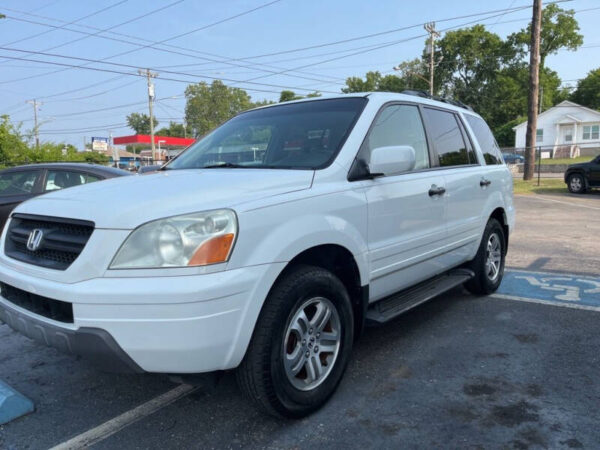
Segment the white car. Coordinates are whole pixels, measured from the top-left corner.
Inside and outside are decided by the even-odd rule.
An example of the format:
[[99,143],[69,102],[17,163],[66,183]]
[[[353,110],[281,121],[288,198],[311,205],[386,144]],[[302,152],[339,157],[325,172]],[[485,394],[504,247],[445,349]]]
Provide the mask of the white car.
[[90,358],[94,362],[111,370],[176,374],[193,374],[236,369],[241,388],[262,410],[279,415],[299,418],[317,409],[332,395],[347,366],[354,343],[366,322],[382,323],[461,283],[476,294],[490,294],[502,279],[509,234],[514,224],[512,178],[489,129],[479,115],[455,102],[439,101],[412,94],[366,93],[298,101],[255,109],[238,115],[207,135],[154,175],[120,178],[57,192],[30,200],[15,208],[0,243],[0,319],[23,334],[60,349]]

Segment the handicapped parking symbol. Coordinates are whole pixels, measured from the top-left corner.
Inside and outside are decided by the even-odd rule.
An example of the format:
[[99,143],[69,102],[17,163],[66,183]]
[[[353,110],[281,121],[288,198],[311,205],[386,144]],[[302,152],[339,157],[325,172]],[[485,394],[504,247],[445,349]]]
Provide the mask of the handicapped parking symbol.
[[[519,275],[514,278],[527,281],[533,287],[544,290],[558,292],[553,297],[558,300],[574,302],[581,301],[581,294],[600,294],[600,282],[592,280],[580,278],[561,276],[546,276],[539,278],[532,275]],[[577,284],[581,284],[591,286],[588,288],[583,287]],[[578,283],[576,284],[571,284],[569,283]]]

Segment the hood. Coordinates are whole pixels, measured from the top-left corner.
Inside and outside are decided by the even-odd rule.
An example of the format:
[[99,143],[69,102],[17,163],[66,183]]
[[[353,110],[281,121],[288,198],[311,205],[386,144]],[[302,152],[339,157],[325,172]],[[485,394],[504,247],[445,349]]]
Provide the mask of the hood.
[[216,169],[170,170],[139,176],[121,177],[53,192],[32,199],[20,205],[15,212],[89,220],[94,221],[97,228],[133,229],[143,223],[153,220],[176,215],[234,206],[245,202],[310,188],[314,172],[309,170],[238,169],[229,168]]

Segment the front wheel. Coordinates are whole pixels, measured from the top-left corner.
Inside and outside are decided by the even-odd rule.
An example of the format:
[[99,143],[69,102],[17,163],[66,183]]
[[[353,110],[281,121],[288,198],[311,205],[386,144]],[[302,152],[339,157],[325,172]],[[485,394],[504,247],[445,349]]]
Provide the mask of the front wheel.
[[501,283],[504,271],[506,251],[505,245],[506,241],[503,229],[499,222],[495,219],[491,218],[486,225],[480,246],[475,257],[467,266],[475,273],[474,277],[464,284],[471,293],[479,295],[487,295],[496,291]]
[[310,414],[324,404],[337,388],[348,363],[353,341],[353,310],[346,288],[333,273],[318,267],[302,265],[290,270],[274,287],[265,302],[245,357],[237,371],[238,384],[245,395],[262,410],[272,415],[297,418]]
[[580,174],[576,174],[569,175],[568,182],[568,188],[571,193],[579,194],[585,192],[585,182],[584,177]]

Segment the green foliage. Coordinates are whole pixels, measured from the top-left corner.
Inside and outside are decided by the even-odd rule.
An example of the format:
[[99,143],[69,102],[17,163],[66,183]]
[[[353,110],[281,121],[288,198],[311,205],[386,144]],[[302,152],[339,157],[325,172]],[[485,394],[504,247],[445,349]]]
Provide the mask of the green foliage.
[[303,98],[311,98],[320,97],[321,93],[317,92],[317,91],[309,93],[305,97],[297,95],[292,91],[288,90],[283,90],[280,95],[279,103],[283,102],[302,99]]
[[8,115],[2,115],[0,118],[0,163],[5,164],[19,158],[19,155],[25,154],[28,149],[20,132],[19,128],[12,124]]
[[394,75],[389,75],[383,76],[379,71],[371,71],[366,74],[364,81],[361,77],[351,77],[346,80],[346,88],[342,88],[342,92],[348,93],[382,91],[389,92],[401,92],[406,89],[406,85],[403,79]]
[[[546,57],[564,48],[573,51],[577,50],[583,43],[583,37],[579,32],[579,26],[574,14],[574,10],[563,10],[556,4],[548,4],[544,9],[542,13],[540,40],[540,66],[544,67]],[[531,35],[531,23],[526,28],[509,36],[508,41],[514,48],[520,51],[522,55],[529,50]]]
[[191,135],[190,130],[185,128],[183,124],[176,123],[171,121],[169,124],[169,127],[164,127],[157,131],[156,135],[160,136],[177,137],[185,137]]
[[39,162],[72,161],[103,163],[108,162],[108,157],[102,154],[95,152],[77,152],[76,148],[70,144],[56,143],[42,143],[39,148],[32,146],[28,146],[18,127],[14,126],[10,121],[9,116],[0,116],[0,167]]
[[589,72],[586,77],[578,81],[577,87],[571,96],[571,100],[579,104],[596,109],[600,109],[600,68]]
[[500,147],[515,147],[515,133],[513,127],[527,120],[527,116],[521,116],[502,125],[497,127],[494,134],[497,141]]
[[185,94],[187,102],[185,111],[186,117],[186,121],[196,138],[205,134],[217,126],[240,112],[254,107],[250,97],[246,91],[240,88],[228,87],[219,80],[215,80],[210,85],[205,82],[201,82],[197,84],[189,85],[186,89]]
[[[126,118],[128,125],[134,130],[136,134],[144,134],[146,135],[150,134],[150,119],[148,115],[141,113],[131,113]],[[153,116],[154,128],[156,128],[159,122]]]

